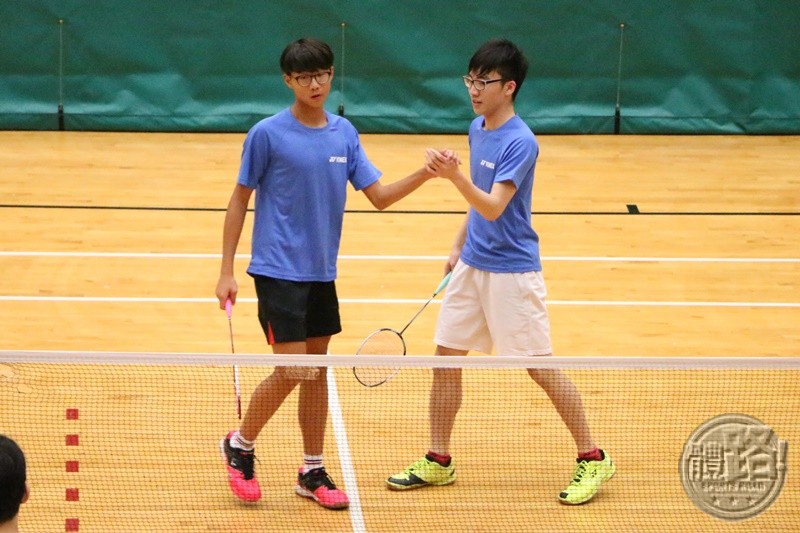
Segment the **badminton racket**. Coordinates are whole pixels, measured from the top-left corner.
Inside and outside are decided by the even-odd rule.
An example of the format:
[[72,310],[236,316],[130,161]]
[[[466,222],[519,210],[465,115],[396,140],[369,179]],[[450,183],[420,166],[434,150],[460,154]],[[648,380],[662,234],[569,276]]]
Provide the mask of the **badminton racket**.
[[[239,376],[238,367],[235,363],[233,366],[233,378],[235,395],[236,399],[237,413],[238,418],[241,420],[241,398]],[[235,354],[233,333],[232,326],[232,301],[227,298],[225,305],[225,309],[228,321],[229,327],[230,342],[231,348],[231,353]]]
[[[452,273],[448,273],[440,283],[432,295],[403,328],[399,332],[390,328],[381,328],[373,332],[364,339],[355,355],[393,355],[402,356],[406,355],[406,346],[403,334],[414,321],[430,303],[447,285]],[[399,367],[366,366],[362,367],[356,366],[352,370],[358,382],[367,387],[376,387],[387,382],[399,372]]]

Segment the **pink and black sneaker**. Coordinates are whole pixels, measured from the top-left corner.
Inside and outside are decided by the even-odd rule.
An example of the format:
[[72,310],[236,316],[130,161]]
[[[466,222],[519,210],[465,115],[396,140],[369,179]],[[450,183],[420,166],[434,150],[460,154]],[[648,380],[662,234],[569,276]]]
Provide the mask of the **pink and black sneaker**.
[[303,475],[302,468],[298,474],[297,483],[295,487],[295,492],[301,496],[312,499],[322,506],[328,509],[346,509],[349,505],[349,500],[346,494],[337,488],[323,467],[311,470]]
[[220,443],[220,450],[227,467],[229,484],[232,491],[240,500],[247,502],[257,502],[261,497],[261,491],[254,470],[254,462],[255,456],[253,451],[249,451],[241,450],[230,445],[230,439],[234,433],[232,430]]

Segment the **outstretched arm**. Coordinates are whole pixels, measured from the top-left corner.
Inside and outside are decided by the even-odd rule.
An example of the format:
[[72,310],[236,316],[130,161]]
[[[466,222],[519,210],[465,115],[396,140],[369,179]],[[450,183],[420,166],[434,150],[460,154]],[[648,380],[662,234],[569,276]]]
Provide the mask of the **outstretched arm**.
[[398,180],[387,185],[383,185],[379,180],[361,190],[372,204],[375,207],[379,210],[383,210],[411,193],[417,189],[430,178],[435,176],[425,168],[421,168],[405,178]]
[[516,191],[516,186],[510,181],[494,182],[489,194],[475,186],[470,179],[461,172],[458,166],[459,162],[457,155],[449,151],[441,152],[429,148],[426,152],[426,167],[432,172],[451,181],[470,205],[474,209],[482,216],[490,221],[496,220],[503,212]]

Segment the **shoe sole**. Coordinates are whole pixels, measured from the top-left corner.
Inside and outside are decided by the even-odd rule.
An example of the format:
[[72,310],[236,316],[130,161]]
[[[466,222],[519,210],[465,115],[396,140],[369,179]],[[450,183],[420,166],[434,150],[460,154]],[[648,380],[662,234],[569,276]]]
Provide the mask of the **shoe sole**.
[[388,480],[386,482],[388,488],[399,491],[410,490],[432,486],[444,486],[452,484],[457,480],[454,474],[453,478],[447,480],[443,482],[431,483],[433,482],[427,482],[420,484],[409,485],[405,485],[395,484]]
[[559,496],[558,500],[560,503],[568,505],[581,505],[587,503],[593,499],[597,494],[599,492],[599,488],[602,484],[606,482],[612,478],[616,472],[616,465],[612,463],[613,465],[613,469],[609,475],[598,485],[598,490],[588,498],[582,501],[578,502],[572,502],[562,499]]
[[349,507],[349,502],[343,502],[332,504],[326,504],[320,501],[314,494],[298,485],[295,485],[295,493],[303,497],[310,499],[314,501],[319,505],[324,508],[334,510],[340,510],[345,509]]

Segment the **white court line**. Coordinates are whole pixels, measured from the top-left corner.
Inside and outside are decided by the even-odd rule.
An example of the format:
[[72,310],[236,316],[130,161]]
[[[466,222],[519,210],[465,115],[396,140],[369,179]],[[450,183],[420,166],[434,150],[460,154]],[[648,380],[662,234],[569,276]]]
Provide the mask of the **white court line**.
[[[546,305],[555,306],[638,306],[661,307],[748,307],[771,308],[800,308],[800,302],[757,302],[735,301],[644,301],[582,300],[548,300]],[[177,297],[104,297],[82,296],[52,296],[0,295],[0,301],[33,302],[89,302],[134,303],[218,303],[217,298]],[[409,299],[339,298],[340,304],[421,304],[426,303],[427,299]],[[239,297],[236,302],[255,303],[258,299],[250,297]],[[440,303],[441,300],[434,299],[431,303]]]
[[[744,257],[652,257],[630,256],[542,256],[542,261],[587,262],[678,262],[701,263],[800,263],[800,258]],[[148,258],[152,259],[169,258],[196,259],[219,259],[222,255],[218,253],[170,253],[138,252],[57,252],[35,251],[0,251],[0,257],[76,257],[99,258]],[[417,255],[349,255],[341,254],[338,258],[342,260],[369,261],[441,261],[446,260],[446,256]],[[236,256],[242,259],[249,258],[251,254],[241,253]]]
[[366,530],[354,468],[339,397],[333,368],[328,367],[327,373],[329,410],[331,414],[331,420],[334,432],[346,492],[350,500],[349,511],[354,533],[362,533]]

